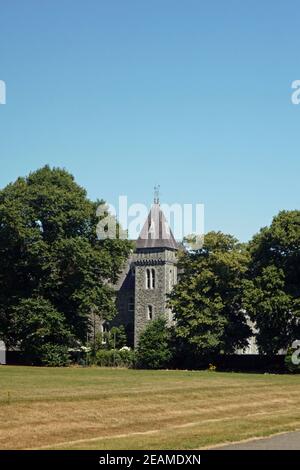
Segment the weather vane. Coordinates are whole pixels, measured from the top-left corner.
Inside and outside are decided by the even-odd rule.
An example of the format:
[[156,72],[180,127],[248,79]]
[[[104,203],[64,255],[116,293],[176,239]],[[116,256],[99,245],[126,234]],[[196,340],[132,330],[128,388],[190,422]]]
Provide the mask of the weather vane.
[[159,197],[160,189],[160,185],[156,185],[155,187],[154,185],[154,202],[155,204],[159,204]]

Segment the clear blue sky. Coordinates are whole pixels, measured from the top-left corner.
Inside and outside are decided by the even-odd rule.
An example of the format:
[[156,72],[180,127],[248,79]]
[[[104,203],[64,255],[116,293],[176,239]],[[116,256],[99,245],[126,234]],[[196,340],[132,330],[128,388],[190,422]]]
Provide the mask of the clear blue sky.
[[119,194],[127,194],[130,202],[150,203],[154,184],[160,182],[163,203],[205,203],[205,230],[222,230],[233,234],[242,240],[247,240],[262,226],[267,225],[279,210],[300,208],[299,178],[300,174],[300,107],[291,104],[291,82],[300,78],[300,1],[185,0],[12,0],[0,3],[0,78],[7,84],[7,105],[0,105],[0,154],[1,160],[0,187],[46,163],[67,168],[87,190],[91,198],[103,198],[114,204]]

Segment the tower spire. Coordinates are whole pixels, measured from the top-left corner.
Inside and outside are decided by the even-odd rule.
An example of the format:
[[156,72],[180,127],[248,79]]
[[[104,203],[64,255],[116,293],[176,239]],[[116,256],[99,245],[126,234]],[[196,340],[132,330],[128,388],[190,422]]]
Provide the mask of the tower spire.
[[159,202],[160,185],[156,185],[155,187],[154,185],[154,204],[159,204],[160,200]]

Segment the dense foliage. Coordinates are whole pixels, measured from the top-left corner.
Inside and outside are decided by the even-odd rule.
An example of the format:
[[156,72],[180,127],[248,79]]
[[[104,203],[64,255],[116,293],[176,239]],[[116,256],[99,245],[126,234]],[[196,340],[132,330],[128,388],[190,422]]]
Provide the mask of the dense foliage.
[[273,220],[271,226],[263,229],[254,237],[249,246],[251,258],[250,267],[245,285],[244,296],[244,306],[251,318],[256,324],[258,330],[257,335],[257,341],[260,351],[264,353],[276,353],[281,349],[286,349],[296,340],[300,339],[300,211],[281,211]]
[[180,275],[178,284],[174,288],[170,296],[169,304],[174,312],[176,321],[175,334],[185,352],[197,355],[224,353],[232,353],[237,348],[242,348],[246,346],[250,331],[242,307],[242,281],[246,271],[249,259],[248,254],[244,246],[238,243],[236,239],[220,232],[210,232],[205,236],[203,247],[195,252],[187,252],[183,253],[179,262]]
[[170,364],[173,354],[171,344],[171,332],[167,327],[165,317],[160,316],[148,323],[146,328],[143,332],[140,337],[136,356],[137,366],[146,369],[160,369],[165,368]]
[[92,359],[91,363],[98,366],[103,367],[116,367],[133,368],[135,365],[135,352],[129,348],[119,349],[113,350],[114,349],[109,350],[103,349],[97,351],[95,358]]
[[113,326],[107,331],[101,332],[96,332],[90,339],[87,345],[88,346],[90,361],[94,362],[96,356],[99,351],[108,350],[115,350],[127,347],[128,341],[124,325],[120,325],[119,327]]
[[[18,347],[31,359],[32,363],[51,366],[69,364],[69,351],[77,351],[88,345],[89,361],[101,365],[131,366],[137,361],[138,367],[158,369],[169,366],[175,358],[186,356],[192,358],[234,352],[245,347],[251,332],[247,322],[247,315],[256,327],[256,338],[260,352],[271,355],[282,349],[287,350],[295,340],[300,340],[300,211],[282,211],[273,220],[270,226],[262,229],[249,244],[241,244],[233,237],[217,231],[205,234],[203,246],[192,251],[183,251],[178,255],[179,281],[167,299],[176,319],[174,329],[167,328],[165,319],[161,316],[150,322],[141,336],[136,354],[123,347],[129,344],[124,327],[115,327],[102,334],[90,333],[93,321],[111,321],[116,312],[114,284],[117,280],[123,263],[132,248],[131,243],[120,238],[99,240],[96,231],[98,220],[96,211],[99,201],[89,201],[85,190],[78,185],[67,171],[46,166],[26,177],[18,179],[0,191],[0,337],[9,349]],[[117,235],[122,229],[114,219]]]
[[24,178],[19,178],[0,192],[0,336],[9,348],[17,346],[32,352],[34,357],[52,345],[73,345],[86,340],[91,312],[104,320],[110,320],[115,314],[115,296],[111,285],[117,278],[121,264],[128,255],[131,246],[129,242],[122,240],[98,240],[96,233],[96,210],[98,202],[91,202],[86,195],[86,191],[76,184],[73,177],[64,170],[46,166]]

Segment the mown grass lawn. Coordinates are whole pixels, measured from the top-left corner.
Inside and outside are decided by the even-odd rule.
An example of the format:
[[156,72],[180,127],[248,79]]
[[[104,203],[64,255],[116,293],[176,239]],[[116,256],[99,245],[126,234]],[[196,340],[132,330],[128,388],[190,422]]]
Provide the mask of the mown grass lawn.
[[43,368],[0,366],[0,449],[51,448],[56,449],[197,449],[230,441],[237,441],[252,437],[269,435],[277,432],[300,429],[300,406],[299,402],[300,376],[223,373],[202,371],[149,371],[91,368]]

